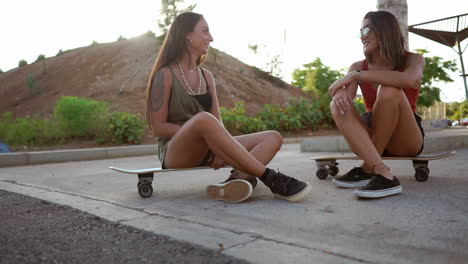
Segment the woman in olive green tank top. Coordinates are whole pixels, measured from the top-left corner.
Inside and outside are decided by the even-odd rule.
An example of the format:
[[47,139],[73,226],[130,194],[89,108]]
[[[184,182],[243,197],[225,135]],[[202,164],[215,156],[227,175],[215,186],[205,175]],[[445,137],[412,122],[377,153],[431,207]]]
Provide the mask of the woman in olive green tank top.
[[213,40],[207,23],[201,14],[187,12],[176,17],[161,47],[149,79],[147,93],[147,118],[149,126],[158,140],[158,156],[164,168],[187,168],[199,166],[209,166],[218,169],[228,164],[234,168],[226,182],[207,186],[208,197],[229,202],[240,202],[249,198],[257,182],[256,177],[267,185],[277,197],[291,201],[301,201],[310,190],[310,184],[295,179],[265,167],[282,147],[282,137],[277,131],[267,131],[235,137],[231,136],[224,127],[220,115],[215,83],[212,74],[200,66],[208,52],[209,46]]

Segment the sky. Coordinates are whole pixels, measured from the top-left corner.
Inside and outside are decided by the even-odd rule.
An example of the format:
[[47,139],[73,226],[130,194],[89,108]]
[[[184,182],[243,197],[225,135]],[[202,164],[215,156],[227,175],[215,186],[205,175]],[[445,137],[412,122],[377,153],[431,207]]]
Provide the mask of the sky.
[[[376,0],[361,0],[357,1],[339,0],[314,1],[306,0],[273,1],[269,0],[238,0],[234,1],[222,0],[186,0],[182,7],[192,4],[197,4],[194,11],[203,14],[209,25],[214,39],[212,46],[225,52],[250,65],[265,69],[266,64],[274,56],[279,55],[281,63],[281,77],[290,83],[292,71],[319,57],[325,65],[337,70],[341,69],[346,70],[353,62],[363,59],[362,48],[358,34],[362,18],[366,12],[376,10]],[[0,11],[0,35],[1,39],[0,58],[0,69],[4,71],[16,68],[21,58],[32,63],[41,53],[48,57],[55,56],[60,49],[67,50],[89,45],[94,41],[101,43],[115,41],[121,35],[127,38],[138,36],[150,30],[158,34],[157,21],[159,17],[160,1],[138,0],[85,0],[77,1],[41,0],[16,0],[3,2]],[[455,60],[460,70],[450,76],[456,81],[448,84],[440,83],[436,85],[442,89],[442,100],[447,102],[462,101],[465,97],[463,81],[459,75],[461,70],[458,54],[452,49],[409,32],[409,49],[423,48],[429,50],[429,56],[439,56],[447,60]],[[468,0],[407,0],[408,8],[408,24],[410,25],[461,14],[468,13]],[[468,71],[468,48],[464,55],[465,70]],[[258,51],[256,55],[249,49],[249,45],[258,45]],[[468,39],[462,42],[462,48],[466,46]]]

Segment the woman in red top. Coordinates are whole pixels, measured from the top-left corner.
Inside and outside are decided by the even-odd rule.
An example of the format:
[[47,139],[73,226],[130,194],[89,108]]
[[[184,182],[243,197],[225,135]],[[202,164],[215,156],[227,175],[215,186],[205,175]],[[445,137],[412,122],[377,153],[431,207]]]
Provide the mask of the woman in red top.
[[[356,62],[351,65],[347,75],[333,83],[329,88],[329,92],[333,99],[331,103],[331,112],[338,128],[344,136],[353,151],[364,161],[362,165],[353,169],[344,175],[333,180],[336,185],[342,187],[360,187],[354,191],[356,196],[372,198],[388,196],[402,192],[402,188],[398,180],[391,173],[390,169],[383,163],[381,156],[418,156],[422,151],[424,133],[420,124],[421,120],[415,113],[417,100],[425,63],[424,58],[420,55],[408,52],[405,47],[405,43],[398,22],[391,13],[385,11],[367,12],[362,22],[362,26],[360,30],[365,60]],[[359,84],[364,98],[367,113],[362,119],[352,105],[354,98]]]

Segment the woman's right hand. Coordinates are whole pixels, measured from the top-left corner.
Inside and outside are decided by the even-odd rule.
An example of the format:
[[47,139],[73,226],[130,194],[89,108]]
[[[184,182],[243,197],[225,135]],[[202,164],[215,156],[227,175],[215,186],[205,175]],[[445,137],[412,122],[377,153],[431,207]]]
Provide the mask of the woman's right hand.
[[353,104],[353,100],[352,99],[345,88],[343,88],[337,90],[332,98],[332,102],[336,107],[340,114],[343,115],[347,112],[350,111]]

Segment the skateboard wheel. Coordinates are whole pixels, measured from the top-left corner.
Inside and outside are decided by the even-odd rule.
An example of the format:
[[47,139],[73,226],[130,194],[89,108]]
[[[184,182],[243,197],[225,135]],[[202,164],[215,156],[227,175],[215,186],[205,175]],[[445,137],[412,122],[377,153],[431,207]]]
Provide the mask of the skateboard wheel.
[[327,178],[328,176],[328,170],[326,169],[318,169],[316,173],[316,176],[320,179],[322,180]]
[[336,176],[339,172],[339,168],[336,166],[333,166],[329,167],[329,174],[332,176]]
[[427,168],[417,168],[415,173],[415,177],[417,181],[422,182],[426,181],[428,179],[429,173],[429,169]]
[[139,195],[144,198],[147,198],[151,196],[153,192],[153,189],[150,183],[143,183],[139,185],[138,190]]

